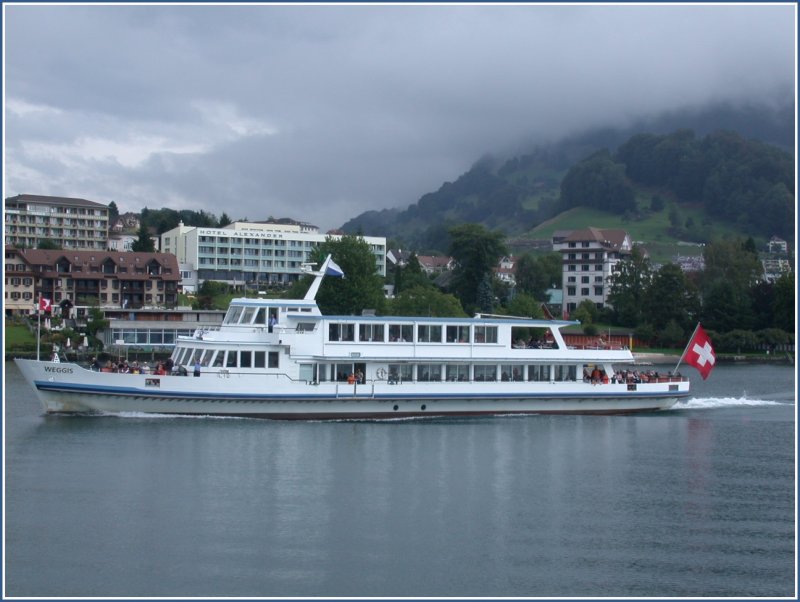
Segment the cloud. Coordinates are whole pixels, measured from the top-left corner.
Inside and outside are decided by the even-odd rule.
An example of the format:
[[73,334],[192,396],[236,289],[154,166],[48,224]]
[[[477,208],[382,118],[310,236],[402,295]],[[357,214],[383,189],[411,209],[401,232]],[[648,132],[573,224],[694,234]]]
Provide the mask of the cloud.
[[124,210],[169,206],[253,219],[284,215],[333,228],[365,210],[405,206],[463,172],[483,153],[513,148],[523,140],[547,140],[599,125],[620,125],[657,112],[712,102],[765,102],[794,94],[795,7],[785,5],[30,5],[5,6],[6,142],[6,193],[64,194],[115,203]]

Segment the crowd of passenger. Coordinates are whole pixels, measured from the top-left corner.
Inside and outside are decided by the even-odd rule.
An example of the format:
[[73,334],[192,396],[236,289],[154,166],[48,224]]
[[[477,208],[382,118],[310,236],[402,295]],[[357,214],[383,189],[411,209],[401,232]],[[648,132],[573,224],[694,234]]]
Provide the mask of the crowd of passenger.
[[183,365],[178,366],[174,365],[172,358],[162,361],[152,363],[135,361],[129,362],[126,359],[112,360],[104,364],[94,357],[90,368],[95,371],[129,374],[174,375],[189,375],[187,370]]
[[666,373],[662,373],[652,370],[643,371],[633,370],[616,370],[610,377],[605,371],[597,367],[591,371],[585,368],[583,378],[584,382],[590,382],[593,384],[636,384],[654,382],[659,382],[659,379],[668,378],[681,377],[680,373],[670,371]]

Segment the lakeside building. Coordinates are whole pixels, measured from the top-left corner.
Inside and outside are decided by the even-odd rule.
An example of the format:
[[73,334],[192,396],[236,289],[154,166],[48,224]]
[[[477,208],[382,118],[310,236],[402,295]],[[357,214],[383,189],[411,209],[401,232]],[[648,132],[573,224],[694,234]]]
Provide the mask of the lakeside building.
[[[321,234],[317,226],[288,219],[280,219],[261,222],[235,222],[222,228],[186,226],[181,222],[177,227],[161,234],[161,250],[176,256],[184,276],[184,292],[194,292],[190,283],[195,282],[198,288],[206,280],[219,281],[234,285],[246,285],[258,288],[277,285],[289,285],[302,275],[301,265],[309,261],[312,251],[329,237],[340,239],[342,234]],[[374,255],[377,273],[382,277],[386,275],[386,239],[382,237],[363,237]]]
[[554,251],[561,252],[563,265],[562,280],[563,295],[561,309],[565,317],[575,310],[582,301],[589,300],[599,308],[606,307],[613,277],[620,261],[630,256],[632,245],[629,235],[622,229],[603,229],[589,227],[577,230],[554,232],[552,240]]
[[109,211],[107,205],[84,199],[23,194],[5,198],[5,246],[35,248],[42,240],[50,240],[63,249],[76,250],[105,250],[108,245],[109,221]]
[[179,267],[175,255],[163,253],[22,249],[5,247],[5,315],[34,312],[39,297],[49,299],[55,307],[68,301],[71,306],[92,306],[132,309],[153,306],[172,308],[177,306],[180,277]]

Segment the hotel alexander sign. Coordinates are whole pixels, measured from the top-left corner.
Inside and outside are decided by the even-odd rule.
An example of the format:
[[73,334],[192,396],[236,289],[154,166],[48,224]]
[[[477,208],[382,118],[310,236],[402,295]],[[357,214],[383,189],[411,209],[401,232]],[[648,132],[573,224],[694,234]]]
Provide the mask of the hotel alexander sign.
[[274,239],[282,239],[286,238],[286,233],[271,231],[249,230],[232,230],[210,229],[201,229],[198,229],[198,236],[208,236],[234,238],[251,238]]

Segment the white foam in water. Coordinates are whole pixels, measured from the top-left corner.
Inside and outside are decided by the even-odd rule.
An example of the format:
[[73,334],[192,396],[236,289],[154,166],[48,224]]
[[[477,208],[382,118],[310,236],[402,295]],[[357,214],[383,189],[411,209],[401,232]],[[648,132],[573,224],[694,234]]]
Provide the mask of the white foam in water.
[[202,414],[168,414],[141,412],[102,412],[96,415],[108,417],[134,418],[139,419],[157,419],[161,420],[168,419],[203,419],[226,420],[242,420],[248,418],[237,416],[229,416]]
[[723,407],[746,406],[764,406],[791,405],[791,403],[785,402],[744,398],[746,397],[736,398],[727,397],[729,398],[692,398],[685,402],[680,402],[673,407],[673,409],[711,409]]

